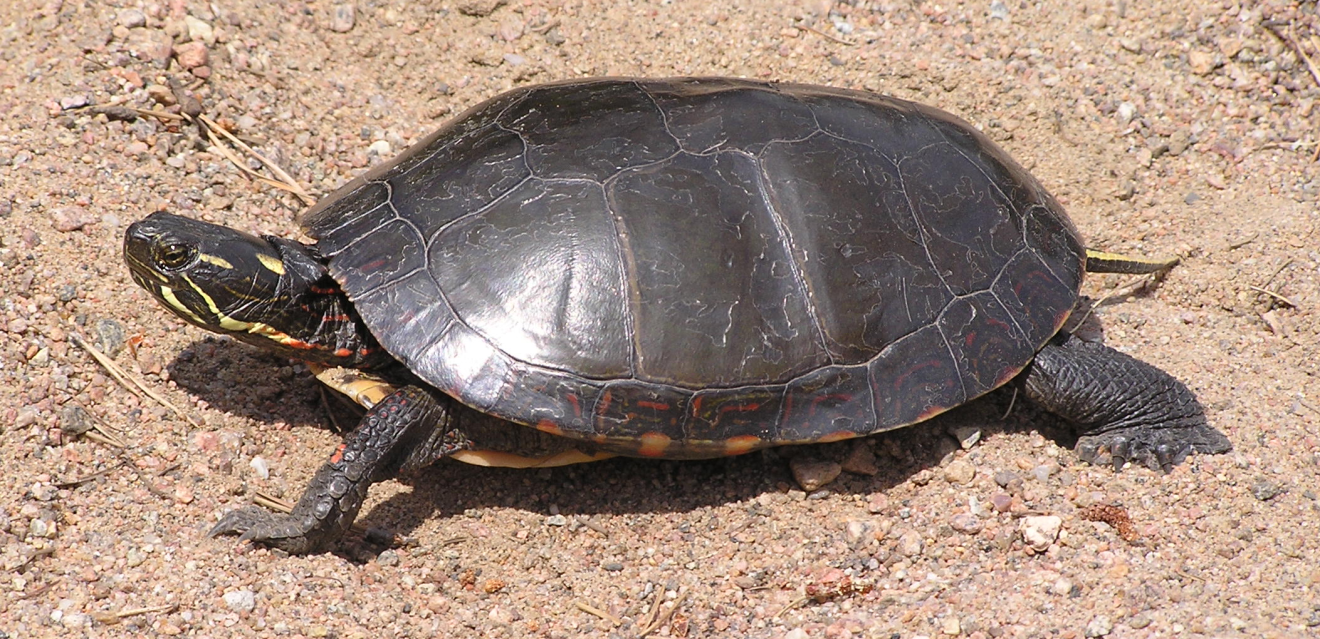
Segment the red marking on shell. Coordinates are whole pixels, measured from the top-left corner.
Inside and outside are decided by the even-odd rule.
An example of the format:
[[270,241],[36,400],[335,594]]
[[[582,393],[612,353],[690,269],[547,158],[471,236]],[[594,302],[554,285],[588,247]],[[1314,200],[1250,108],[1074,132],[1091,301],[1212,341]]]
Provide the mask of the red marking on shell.
[[819,437],[818,441],[821,443],[827,443],[841,441],[854,438],[858,436],[858,434],[850,431],[837,431]]
[[350,315],[344,314],[328,315],[328,314],[323,316],[323,320],[330,322],[347,322],[351,321]]
[[337,287],[327,287],[314,285],[309,287],[309,290],[314,293],[331,295],[340,293],[340,289]]
[[342,460],[344,451],[346,450],[346,444],[342,443],[336,447],[334,452],[330,458],[329,463],[333,464],[337,464]]
[[975,343],[976,331],[970,331],[965,337],[965,344],[970,347]]
[[597,415],[603,414],[607,411],[610,405],[612,397],[611,391],[607,390],[601,397],[596,409]]
[[359,267],[359,271],[364,272],[370,272],[385,266],[391,258],[389,257],[384,257],[379,259],[366,263]]
[[833,393],[831,394],[824,394],[814,398],[811,403],[810,415],[814,415],[818,406],[823,402],[830,401],[834,401],[840,403],[847,403],[852,399],[852,395],[844,393]]
[[566,398],[572,406],[574,416],[580,418],[582,414],[579,399],[574,393],[567,393],[565,396]]
[[940,364],[935,361],[927,361],[923,363],[909,368],[903,374],[896,377],[893,385],[897,389],[901,389],[907,377],[908,377],[919,370],[931,366],[937,366]]
[[667,436],[658,432],[647,432],[640,436],[640,445],[638,449],[638,454],[648,457],[657,457],[663,454],[670,444],[672,440]]
[[699,414],[701,406],[703,399],[703,395],[696,395],[693,399],[691,405],[691,413],[694,415]]
[[670,409],[670,405],[666,403],[643,400],[639,400],[636,405],[643,408],[648,408],[659,411],[666,411]]
[[540,431],[557,436],[563,436],[563,432],[560,427],[549,420],[544,419],[536,424],[535,428]]
[[725,405],[720,407],[719,412],[722,414],[728,412],[745,412],[757,410],[762,404],[758,402],[751,402],[749,403],[731,404]]

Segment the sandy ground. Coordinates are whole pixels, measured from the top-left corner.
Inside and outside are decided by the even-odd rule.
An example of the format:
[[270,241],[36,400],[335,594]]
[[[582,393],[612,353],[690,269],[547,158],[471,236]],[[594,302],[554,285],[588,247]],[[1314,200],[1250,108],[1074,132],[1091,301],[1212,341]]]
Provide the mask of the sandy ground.
[[[234,636],[733,637],[1303,637],[1320,635],[1320,357],[1316,77],[1296,48],[1320,60],[1314,3],[1055,1],[570,2],[510,1],[304,3],[47,1],[0,5],[0,461],[9,479],[0,486],[0,637]],[[178,92],[276,162],[317,197],[433,129],[449,116],[515,85],[602,75],[732,75],[863,88],[935,104],[973,122],[1023,162],[1062,200],[1093,247],[1185,258],[1159,286],[1119,295],[1097,309],[1090,331],[1187,381],[1237,448],[1230,455],[1194,459],[1167,475],[1131,467],[1120,473],[1079,463],[1051,418],[997,393],[930,423],[864,441],[695,463],[624,461],[529,473],[440,463],[410,482],[379,485],[359,522],[406,538],[390,550],[353,536],[331,553],[294,558],[203,535],[217,517],[263,491],[293,498],[337,439],[307,368],[182,325],[130,282],[119,252],[126,224],[159,209],[294,238],[298,198],[247,178],[189,124],[94,110],[94,105],[179,110]],[[875,463],[878,474],[850,473],[810,495],[796,487],[789,457]],[[77,335],[109,349],[117,362],[192,421],[122,387],[73,343]],[[1084,511],[1105,504],[1132,518],[1130,528],[1086,520]],[[74,434],[80,424],[116,429],[124,449]],[[1060,518],[1059,535],[1023,536],[1035,514]],[[1086,285],[1093,299],[1129,283],[1129,278],[1104,275]],[[983,438],[964,451],[950,434],[979,428]]]

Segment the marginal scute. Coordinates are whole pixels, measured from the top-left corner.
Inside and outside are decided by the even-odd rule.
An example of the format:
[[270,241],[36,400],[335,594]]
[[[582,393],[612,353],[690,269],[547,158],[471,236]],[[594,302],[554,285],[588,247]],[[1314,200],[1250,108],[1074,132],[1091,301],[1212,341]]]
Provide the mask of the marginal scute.
[[570,81],[514,91],[474,108],[397,159],[351,183],[308,213],[303,223],[330,261],[329,269],[386,350],[425,381],[476,409],[563,436],[598,442],[600,450],[674,458],[724,455],[780,443],[860,436],[921,421],[1006,383],[1057,330],[1076,300],[1085,260],[1079,237],[1056,201],[1003,151],[961,120],[930,107],[856,91],[742,80],[679,79]]

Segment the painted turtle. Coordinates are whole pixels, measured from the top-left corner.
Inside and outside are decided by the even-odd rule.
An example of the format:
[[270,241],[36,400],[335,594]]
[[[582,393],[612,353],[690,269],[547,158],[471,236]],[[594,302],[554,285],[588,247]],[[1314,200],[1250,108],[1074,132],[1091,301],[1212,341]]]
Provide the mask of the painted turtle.
[[[480,463],[553,464],[614,454],[675,459],[731,455],[782,444],[841,440],[911,425],[1021,378],[1025,396],[1077,425],[1081,458],[1122,464],[1129,459],[1168,469],[1193,451],[1218,454],[1231,448],[1184,385],[1162,371],[1104,346],[1072,338],[1060,330],[1076,303],[1088,255],[1063,209],[1034,178],[967,123],[932,107],[858,91],[729,79],[596,79],[516,89],[478,105],[392,161],[370,170],[312,208],[301,221],[316,245],[245,233],[160,212],[129,227],[123,253],[135,279],[183,320],[320,365],[360,368],[392,384],[316,475],[290,516],[249,508],[228,513],[211,533],[232,533],[295,553],[314,550],[339,537],[355,517],[369,485],[449,455]],[[1140,263],[1096,257],[1091,270],[1142,267]]]

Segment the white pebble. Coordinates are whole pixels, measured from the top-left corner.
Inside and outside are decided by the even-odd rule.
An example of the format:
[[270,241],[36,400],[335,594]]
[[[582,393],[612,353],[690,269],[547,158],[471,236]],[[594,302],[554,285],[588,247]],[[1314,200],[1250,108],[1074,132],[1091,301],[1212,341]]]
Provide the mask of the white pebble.
[[223,596],[225,603],[229,609],[240,612],[251,612],[255,607],[255,594],[249,590],[239,590],[226,593]]
[[257,474],[261,479],[269,479],[270,474],[268,461],[260,456],[256,456],[250,461],[249,465]]

